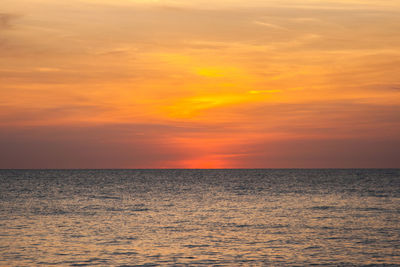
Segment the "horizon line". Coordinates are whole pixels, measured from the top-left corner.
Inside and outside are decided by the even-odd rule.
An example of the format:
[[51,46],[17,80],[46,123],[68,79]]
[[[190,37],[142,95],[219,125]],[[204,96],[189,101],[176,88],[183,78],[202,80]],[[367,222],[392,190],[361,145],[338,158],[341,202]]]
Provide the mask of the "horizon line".
[[356,170],[354,169],[363,170],[380,170],[387,169],[400,170],[400,167],[297,167],[299,168],[293,167],[288,167],[276,168],[270,167],[272,168],[0,168],[0,171],[11,170]]

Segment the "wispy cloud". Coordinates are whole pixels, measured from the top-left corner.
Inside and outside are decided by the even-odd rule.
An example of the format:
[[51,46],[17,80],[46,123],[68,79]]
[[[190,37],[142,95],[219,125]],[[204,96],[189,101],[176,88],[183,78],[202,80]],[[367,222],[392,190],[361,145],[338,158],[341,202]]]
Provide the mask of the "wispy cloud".
[[278,93],[282,91],[280,90],[252,90],[248,92],[251,94],[256,94],[271,93]]
[[274,24],[261,21],[253,21],[254,24],[269,28],[277,30],[288,30],[287,28]]
[[14,19],[18,18],[18,15],[9,13],[0,13],[0,30],[5,29],[9,29],[11,28],[13,24],[12,25]]

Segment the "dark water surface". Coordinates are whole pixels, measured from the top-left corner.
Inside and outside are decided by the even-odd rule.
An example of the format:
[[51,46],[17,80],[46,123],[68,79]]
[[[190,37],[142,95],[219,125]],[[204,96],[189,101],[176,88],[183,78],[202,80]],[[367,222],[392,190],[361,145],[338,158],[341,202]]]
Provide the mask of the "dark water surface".
[[0,170],[0,266],[60,265],[67,266],[137,266],[215,265],[222,266],[283,266],[320,264],[331,265],[400,265],[400,170],[387,169],[377,170],[320,170]]

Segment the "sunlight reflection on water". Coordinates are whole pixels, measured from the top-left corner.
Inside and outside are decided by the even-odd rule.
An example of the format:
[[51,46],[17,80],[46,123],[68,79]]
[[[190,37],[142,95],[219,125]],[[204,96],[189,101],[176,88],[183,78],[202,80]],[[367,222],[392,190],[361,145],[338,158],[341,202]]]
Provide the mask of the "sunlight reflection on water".
[[68,265],[73,266],[96,265],[108,266],[157,265],[299,265],[322,264],[335,265],[400,264],[400,170],[60,170],[32,171],[1,170],[0,175],[1,194],[0,201],[0,265]]

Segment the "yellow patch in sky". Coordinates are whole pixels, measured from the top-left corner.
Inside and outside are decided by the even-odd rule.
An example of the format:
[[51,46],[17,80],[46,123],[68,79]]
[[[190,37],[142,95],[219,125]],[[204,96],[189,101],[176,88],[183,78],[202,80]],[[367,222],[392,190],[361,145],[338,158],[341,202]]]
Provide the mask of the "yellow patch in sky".
[[282,91],[280,90],[253,90],[248,92],[251,94],[255,94],[270,93],[278,93]]
[[186,98],[180,100],[172,105],[166,107],[169,117],[174,118],[195,119],[203,111],[218,107],[231,105],[236,104],[242,102],[248,101],[249,98],[245,95],[236,95],[232,94],[230,95],[216,95],[198,96]]
[[226,66],[224,67],[201,67],[196,69],[196,73],[201,76],[217,78],[220,77],[226,77],[237,78],[241,75],[240,71],[236,68]]

